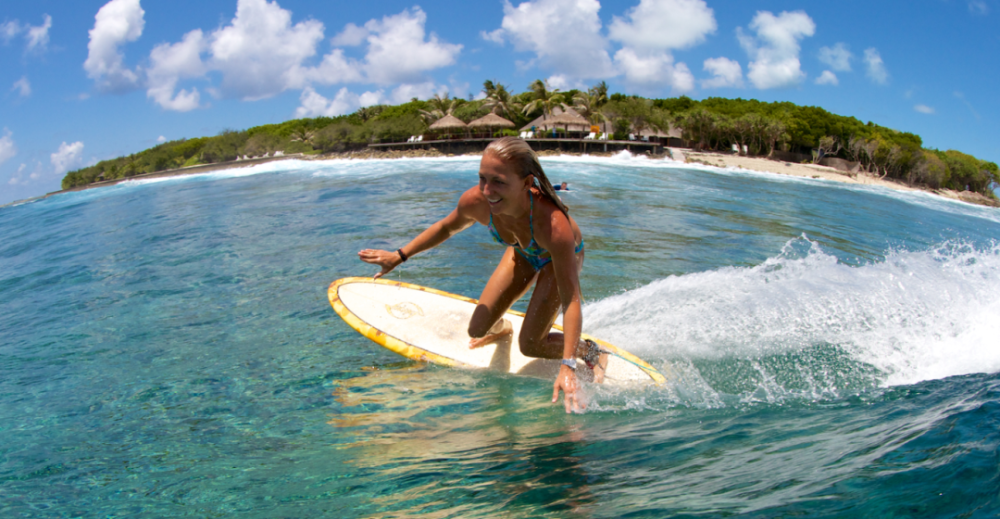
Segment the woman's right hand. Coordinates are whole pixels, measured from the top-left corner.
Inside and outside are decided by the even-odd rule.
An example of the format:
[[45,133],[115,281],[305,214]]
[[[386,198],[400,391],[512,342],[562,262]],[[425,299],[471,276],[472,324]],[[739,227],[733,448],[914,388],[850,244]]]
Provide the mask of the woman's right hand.
[[397,252],[393,251],[389,251],[372,249],[364,249],[358,253],[359,258],[364,262],[380,266],[382,270],[374,275],[375,280],[390,272],[403,261]]

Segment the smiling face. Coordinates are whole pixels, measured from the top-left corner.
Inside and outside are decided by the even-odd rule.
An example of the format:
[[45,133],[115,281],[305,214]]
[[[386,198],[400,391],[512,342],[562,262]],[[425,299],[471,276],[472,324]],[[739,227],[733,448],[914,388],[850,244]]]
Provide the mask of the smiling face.
[[480,191],[489,203],[491,213],[517,216],[526,211],[530,202],[527,193],[533,179],[530,175],[522,179],[518,175],[514,168],[491,153],[487,153],[482,157],[479,173],[479,187]]

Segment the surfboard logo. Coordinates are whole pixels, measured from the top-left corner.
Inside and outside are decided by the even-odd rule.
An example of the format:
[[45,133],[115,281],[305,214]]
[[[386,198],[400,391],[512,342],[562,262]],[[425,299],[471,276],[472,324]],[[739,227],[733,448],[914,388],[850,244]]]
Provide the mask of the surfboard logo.
[[416,315],[423,316],[425,315],[422,309],[414,303],[410,302],[403,302],[393,305],[385,305],[387,312],[395,318],[403,320],[408,319]]

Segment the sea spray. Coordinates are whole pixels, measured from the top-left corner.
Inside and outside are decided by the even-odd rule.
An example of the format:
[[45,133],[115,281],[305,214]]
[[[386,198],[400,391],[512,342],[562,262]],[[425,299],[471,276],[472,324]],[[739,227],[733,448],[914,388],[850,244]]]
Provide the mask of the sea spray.
[[729,267],[661,279],[641,288],[590,303],[584,309],[587,332],[626,346],[638,355],[666,364],[679,374],[679,392],[689,394],[688,403],[713,406],[723,394],[733,401],[780,402],[787,398],[815,400],[835,399],[872,389],[972,373],[992,373],[1000,370],[1000,348],[996,348],[1000,326],[994,317],[1000,310],[1000,245],[981,247],[960,243],[946,243],[925,251],[890,250],[885,260],[852,267],[825,253],[820,245],[805,236],[788,241],[780,253],[755,267]]

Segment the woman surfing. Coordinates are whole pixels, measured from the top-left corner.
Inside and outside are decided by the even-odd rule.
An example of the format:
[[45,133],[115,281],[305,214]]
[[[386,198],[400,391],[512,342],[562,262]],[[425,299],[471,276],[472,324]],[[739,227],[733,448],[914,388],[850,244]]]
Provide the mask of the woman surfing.
[[[487,227],[494,240],[507,247],[503,256],[484,289],[469,324],[470,348],[478,348],[512,334],[514,328],[502,315],[535,284],[518,339],[522,355],[530,357],[563,360],[553,387],[553,402],[557,402],[559,391],[564,392],[564,406],[567,412],[578,411],[586,406],[578,397],[577,357],[593,370],[596,383],[603,380],[608,355],[592,341],[581,341],[582,319],[579,275],[584,259],[584,243],[582,233],[548,180],[535,154],[524,140],[511,136],[491,142],[484,152],[479,171],[479,184],[463,193],[455,209],[397,251],[365,249],[358,253],[361,260],[381,267],[375,278],[385,275],[412,256],[437,246],[477,222]],[[561,310],[563,314],[563,333],[549,332]]]

